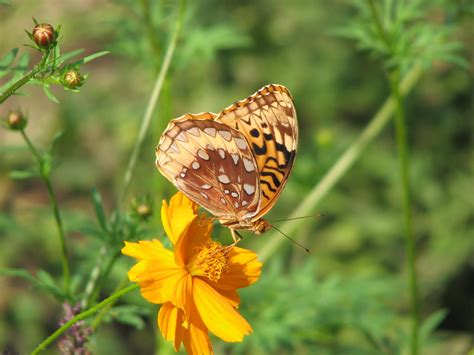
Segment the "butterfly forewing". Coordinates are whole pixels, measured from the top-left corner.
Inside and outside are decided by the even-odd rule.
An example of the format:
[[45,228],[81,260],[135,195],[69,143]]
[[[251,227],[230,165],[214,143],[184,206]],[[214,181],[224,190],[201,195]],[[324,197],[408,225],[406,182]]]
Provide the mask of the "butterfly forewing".
[[236,129],[243,134],[249,143],[256,161],[259,174],[259,183],[261,190],[261,200],[259,210],[253,219],[256,220],[264,215],[274,205],[286,182],[292,168],[297,149],[298,135],[296,112],[290,92],[284,86],[271,84],[265,87],[245,100],[239,101],[225,109],[220,113],[216,120]]
[[234,222],[243,219],[248,219],[258,213],[260,191],[258,181],[258,173],[253,155],[244,136],[238,131],[224,124],[214,121],[215,115],[210,112],[196,115],[186,115],[176,119],[171,122],[162,137],[157,150],[157,166],[163,175],[193,200],[211,212],[221,220]]

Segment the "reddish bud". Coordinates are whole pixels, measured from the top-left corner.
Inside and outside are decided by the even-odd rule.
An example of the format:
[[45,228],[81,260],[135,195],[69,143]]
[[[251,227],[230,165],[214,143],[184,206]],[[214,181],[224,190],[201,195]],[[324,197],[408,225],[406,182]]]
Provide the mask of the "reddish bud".
[[39,48],[44,49],[50,49],[56,42],[56,33],[53,27],[50,24],[42,23],[36,25],[33,30],[32,35],[35,42]]
[[16,111],[10,111],[8,116],[7,119],[7,123],[8,127],[12,130],[22,130],[26,127],[27,123],[27,119],[20,112]]

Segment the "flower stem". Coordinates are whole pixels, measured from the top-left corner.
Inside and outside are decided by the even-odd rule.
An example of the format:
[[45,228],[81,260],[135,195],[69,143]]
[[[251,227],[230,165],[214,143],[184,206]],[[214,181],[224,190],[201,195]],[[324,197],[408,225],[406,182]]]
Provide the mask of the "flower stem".
[[142,121],[137,140],[136,140],[124,177],[124,179],[118,202],[118,207],[122,204],[130,186],[134,171],[136,166],[138,155],[141,149],[154,112],[158,101],[165,78],[168,72],[169,68],[183,24],[186,5],[186,0],[181,0],[180,3],[175,28],[165,55],[160,71],[158,75],[144,115]]
[[[288,218],[294,218],[309,214],[313,211],[316,206],[343,176],[360,156],[368,144],[374,140],[390,120],[395,110],[395,100],[391,95],[386,101],[354,142],[347,149],[313,189],[309,193],[299,206]],[[263,247],[258,254],[261,261],[266,261],[281,245],[286,239],[275,233],[267,237],[267,242]],[[420,66],[415,66],[403,79],[400,86],[400,95],[406,95],[414,86],[422,74],[422,70]],[[280,228],[290,235],[295,232],[296,228],[304,222],[301,218],[284,223]]]
[[139,284],[133,284],[115,293],[93,307],[77,315],[71,319],[58,329],[41,343],[35,349],[32,353],[32,355],[38,354],[42,351],[75,323],[88,317],[92,315],[98,311],[102,308],[113,302],[124,295],[130,292],[139,287]]
[[396,136],[399,160],[399,164],[403,194],[405,243],[407,266],[409,277],[409,283],[412,312],[412,326],[411,349],[411,355],[417,355],[419,352],[419,326],[420,320],[418,294],[418,286],[416,268],[416,252],[415,237],[413,232],[410,188],[409,179],[409,158],[404,109],[399,87],[400,76],[398,71],[394,71],[390,76],[391,91],[396,103],[395,118]]
[[48,195],[52,208],[58,232],[61,249],[61,256],[62,264],[64,289],[65,297],[69,298],[70,272],[68,255],[66,239],[62,220],[56,195],[53,188],[50,177],[49,170],[44,168],[45,161],[24,130],[20,130],[21,133],[31,152],[37,161],[41,177],[47,187]]
[[19,79],[15,82],[2,93],[0,93],[0,105],[5,101],[12,95],[21,87],[27,83],[43,70],[51,51],[49,50],[43,53],[40,63],[33,67],[31,71],[24,75]]

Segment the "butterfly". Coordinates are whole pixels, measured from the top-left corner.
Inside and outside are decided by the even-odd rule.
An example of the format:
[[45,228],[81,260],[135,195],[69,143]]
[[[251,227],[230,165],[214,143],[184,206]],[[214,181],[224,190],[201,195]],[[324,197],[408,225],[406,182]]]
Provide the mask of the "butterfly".
[[244,100],[237,101],[217,114],[209,112],[194,114],[187,114],[171,120],[161,137],[156,150],[156,166],[165,177],[189,198],[209,211],[225,226],[230,229],[235,244],[241,238],[236,230],[250,230],[258,235],[271,228],[271,224],[262,218],[274,205],[286,184],[296,156],[298,137],[298,130],[296,112],[291,94],[287,88],[281,85],[269,84]]

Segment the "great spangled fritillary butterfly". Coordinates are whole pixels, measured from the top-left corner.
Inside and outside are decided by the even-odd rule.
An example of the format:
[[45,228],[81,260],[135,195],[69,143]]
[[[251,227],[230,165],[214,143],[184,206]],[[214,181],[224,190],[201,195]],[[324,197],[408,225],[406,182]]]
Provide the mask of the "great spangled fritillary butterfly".
[[237,241],[235,229],[249,229],[260,235],[271,227],[270,223],[262,218],[274,205],[286,183],[294,162],[298,140],[298,131],[296,113],[291,94],[285,86],[271,84],[264,87],[250,97],[235,103],[218,113],[187,114],[172,120],[162,135],[156,151],[156,164],[159,171],[189,198],[209,211],[219,219],[222,224],[230,228],[234,241]]

